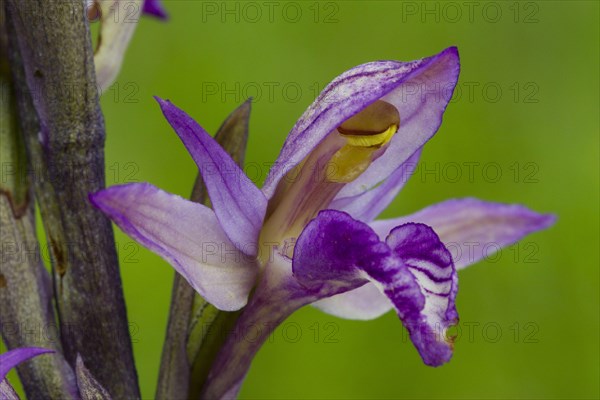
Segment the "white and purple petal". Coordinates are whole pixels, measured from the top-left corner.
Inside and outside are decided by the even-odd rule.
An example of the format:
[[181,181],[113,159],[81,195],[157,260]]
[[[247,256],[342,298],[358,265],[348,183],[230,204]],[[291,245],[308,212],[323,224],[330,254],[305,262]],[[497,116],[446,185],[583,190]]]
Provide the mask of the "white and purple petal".
[[385,294],[410,333],[413,342],[426,364],[436,366],[448,362],[452,354],[452,344],[446,339],[446,329],[458,320],[454,304],[457,288],[457,278],[450,254],[432,229],[422,224],[407,224],[394,229],[384,243],[366,223],[355,220],[347,213],[331,210],[323,211],[308,224],[298,239],[293,257],[293,272],[296,279],[310,291],[318,292],[320,296],[329,296],[359,287],[370,281]]
[[270,198],[282,177],[305,158],[325,137],[335,130],[347,119],[358,113],[377,100],[383,100],[395,106],[400,114],[400,128],[393,138],[388,149],[357,179],[342,189],[338,197],[355,196],[371,188],[386,178],[402,164],[431,138],[440,126],[443,113],[451,97],[458,78],[460,68],[457,49],[452,47],[432,57],[410,62],[381,61],[364,64],[345,72],[330,83],[298,121],[290,133],[275,164],[271,170],[263,188],[265,195]]
[[112,187],[90,195],[91,202],[108,216],[126,233],[138,242],[162,257],[174,267],[190,284],[199,293],[219,309],[229,311],[240,309],[247,303],[249,293],[255,282],[257,271],[255,261],[238,250],[228,238],[212,210],[204,206],[163,191],[143,182]]
[[453,255],[456,268],[461,269],[491,255],[496,251],[517,242],[527,235],[550,227],[555,221],[555,215],[537,213],[519,204],[507,204],[488,202],[473,198],[465,198],[448,200],[428,207],[413,214],[395,219],[375,221],[369,225],[383,238],[396,226],[411,222],[423,223],[432,227]]
[[156,98],[165,117],[182,141],[196,163],[206,186],[215,213],[225,232],[231,241],[243,251],[252,256],[256,255],[258,250],[257,242],[267,207],[267,200],[263,194],[245,174],[236,163],[210,135],[195,121],[191,117],[168,101]]

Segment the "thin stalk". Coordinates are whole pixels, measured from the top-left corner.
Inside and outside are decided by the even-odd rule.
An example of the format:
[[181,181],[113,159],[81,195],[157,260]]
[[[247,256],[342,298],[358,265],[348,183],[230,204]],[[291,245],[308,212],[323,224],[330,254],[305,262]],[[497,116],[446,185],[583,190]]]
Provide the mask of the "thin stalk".
[[92,374],[116,399],[134,399],[140,397],[112,228],[108,219],[89,204],[88,194],[104,188],[104,122],[97,92],[91,39],[83,1],[8,0],[9,52],[13,77],[16,86],[19,115],[28,155],[36,175],[34,190],[39,204],[51,254],[55,298],[59,314],[61,339],[66,360],[73,366],[79,353]]
[[0,260],[0,330],[4,341],[9,349],[21,347],[42,347],[56,350],[54,354],[36,358],[20,365],[18,370],[25,392],[30,399],[58,398],[69,398],[74,385],[74,375],[64,359],[53,308],[51,279],[43,264],[36,234],[34,204],[24,144],[18,126],[15,95],[7,60],[7,35],[5,29],[4,13],[0,13],[0,86],[2,93],[0,100],[0,162],[2,166],[2,178],[0,182],[0,242],[2,253]]

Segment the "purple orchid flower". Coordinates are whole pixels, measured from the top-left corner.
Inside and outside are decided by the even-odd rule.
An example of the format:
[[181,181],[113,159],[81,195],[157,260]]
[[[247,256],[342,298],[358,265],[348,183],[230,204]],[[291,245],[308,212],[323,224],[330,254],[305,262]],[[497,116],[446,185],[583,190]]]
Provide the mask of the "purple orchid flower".
[[[446,336],[446,329],[459,321],[454,302],[457,291],[457,270],[481,259],[481,252],[468,260],[454,260],[446,245],[450,243],[460,246],[476,241],[507,246],[528,234],[552,225],[554,216],[537,214],[522,206],[490,203],[474,199],[457,199],[435,205],[413,215],[392,220],[374,221],[375,217],[386,208],[408,178],[407,167],[417,161],[422,148],[439,127],[458,78],[460,68],[457,48],[451,47],[434,56],[411,62],[383,61],[368,63],[347,71],[330,83],[294,126],[262,188],[258,189],[216,142],[193,119],[168,101],[157,99],[164,114],[196,162],[204,179],[214,210],[143,183],[111,187],[90,196],[90,200],[130,236],[168,261],[201,295],[221,310],[232,311],[244,308],[235,327],[216,359],[204,387],[204,398],[235,398],[254,355],[275,327],[297,309],[311,303],[329,313],[347,318],[373,319],[394,307],[426,365],[439,366],[452,356],[452,340]],[[248,333],[254,340],[243,340]]]
[[0,355],[0,399],[6,399],[10,400],[19,398],[10,384],[6,379],[8,372],[19,364],[37,356],[48,353],[54,353],[54,350],[35,347],[25,347],[21,348],[16,348]]

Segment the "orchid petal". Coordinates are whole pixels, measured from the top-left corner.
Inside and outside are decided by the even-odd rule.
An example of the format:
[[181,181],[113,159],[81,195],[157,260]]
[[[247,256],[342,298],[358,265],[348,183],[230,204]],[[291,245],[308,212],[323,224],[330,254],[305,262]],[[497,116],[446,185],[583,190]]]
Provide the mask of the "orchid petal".
[[404,186],[414,171],[422,151],[420,149],[401,165],[385,180],[378,186],[370,190],[358,195],[347,197],[336,197],[328,208],[335,209],[349,213],[354,218],[365,222],[369,222],[376,218],[392,201]]
[[97,82],[99,89],[101,93],[107,89],[115,80],[121,68],[125,53],[135,30],[141,14],[142,5],[141,0],[92,0],[88,0],[88,9],[95,6],[99,6],[100,18],[100,28],[98,46],[95,52],[94,59]]
[[162,20],[166,20],[168,17],[161,0],[144,0],[142,12],[147,15],[151,15]]
[[362,175],[342,189],[338,197],[354,196],[369,189],[386,178],[429,140],[440,126],[443,113],[451,97],[458,78],[459,68],[458,53],[456,48],[449,48],[435,56],[411,62],[381,61],[364,64],[345,72],[330,83],[298,121],[290,133],[263,187],[263,191],[267,197],[271,197],[282,177],[305,158],[326,136],[335,130],[345,121],[379,99],[395,105],[400,114],[401,121],[399,130],[392,139],[388,149]]
[[0,381],[3,381],[10,370],[15,367],[19,364],[32,358],[38,356],[42,354],[50,353],[54,353],[55,351],[50,349],[35,347],[24,347],[22,348],[16,348],[2,354],[0,354]]
[[432,227],[444,243],[454,253],[454,262],[457,269],[461,269],[477,262],[503,247],[509,246],[531,233],[548,228],[555,222],[555,216],[548,214],[539,214],[521,205],[486,202],[475,198],[466,198],[449,200],[426,208],[411,215],[394,219],[371,222],[371,227],[383,238],[396,226],[411,222],[417,222],[426,224]]
[[168,101],[156,98],[165,116],[188,150],[196,163],[199,169],[205,184],[215,213],[224,230],[231,241],[243,251],[250,250],[248,254],[252,256],[256,255],[258,237],[267,207],[267,200],[263,194],[244,173],[235,162],[207,132],[187,114]]
[[227,237],[212,210],[204,206],[165,192],[149,184],[138,183],[111,187],[89,196],[90,200],[120,227],[126,233],[138,242],[159,255],[172,265],[189,283],[198,292],[217,308],[227,311],[237,310],[245,305],[256,277],[257,271],[255,264],[236,249]]
[[450,254],[430,227],[422,224],[408,224],[395,228],[384,242],[380,241],[377,235],[367,224],[353,219],[347,213],[331,210],[323,211],[305,227],[296,244],[292,266],[294,275],[309,290],[317,290],[322,294],[335,294],[358,287],[371,281],[389,298],[400,318],[409,331],[413,342],[426,364],[436,366],[448,361],[452,354],[452,347],[445,337],[446,329],[458,319],[454,304],[457,288],[457,278]]

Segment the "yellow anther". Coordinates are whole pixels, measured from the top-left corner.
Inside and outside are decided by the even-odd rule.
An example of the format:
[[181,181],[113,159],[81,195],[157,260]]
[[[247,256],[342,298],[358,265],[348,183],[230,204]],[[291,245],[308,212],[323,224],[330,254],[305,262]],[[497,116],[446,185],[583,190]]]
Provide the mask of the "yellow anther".
[[[345,184],[355,180],[379,157],[386,151],[386,147],[400,127],[400,116],[396,106],[380,100],[373,103],[346,120],[320,142],[309,155],[280,181],[275,193],[269,202],[263,229],[260,236],[260,242],[276,242],[283,243],[280,239],[297,238],[306,225],[321,209],[326,209]],[[285,254],[291,257],[291,250]]]
[[345,183],[351,182],[366,170],[373,160],[373,153],[388,143],[397,131],[398,129],[397,125],[391,125],[383,132],[369,135],[357,134],[350,135],[340,133],[341,136],[347,139],[347,143],[339,150],[334,154],[330,161],[329,169],[327,173],[327,178],[330,182]]
[[371,134],[367,135],[361,134],[345,134],[340,132],[341,136],[347,139],[347,145],[358,147],[374,147],[379,148],[388,143],[396,132],[397,130],[397,125],[390,125],[388,129],[383,132],[376,134]]
[[343,135],[360,136],[373,136],[384,132],[394,125],[397,127],[400,126],[400,116],[396,107],[388,102],[378,100],[368,106],[360,112],[345,121],[338,127],[338,131]]

